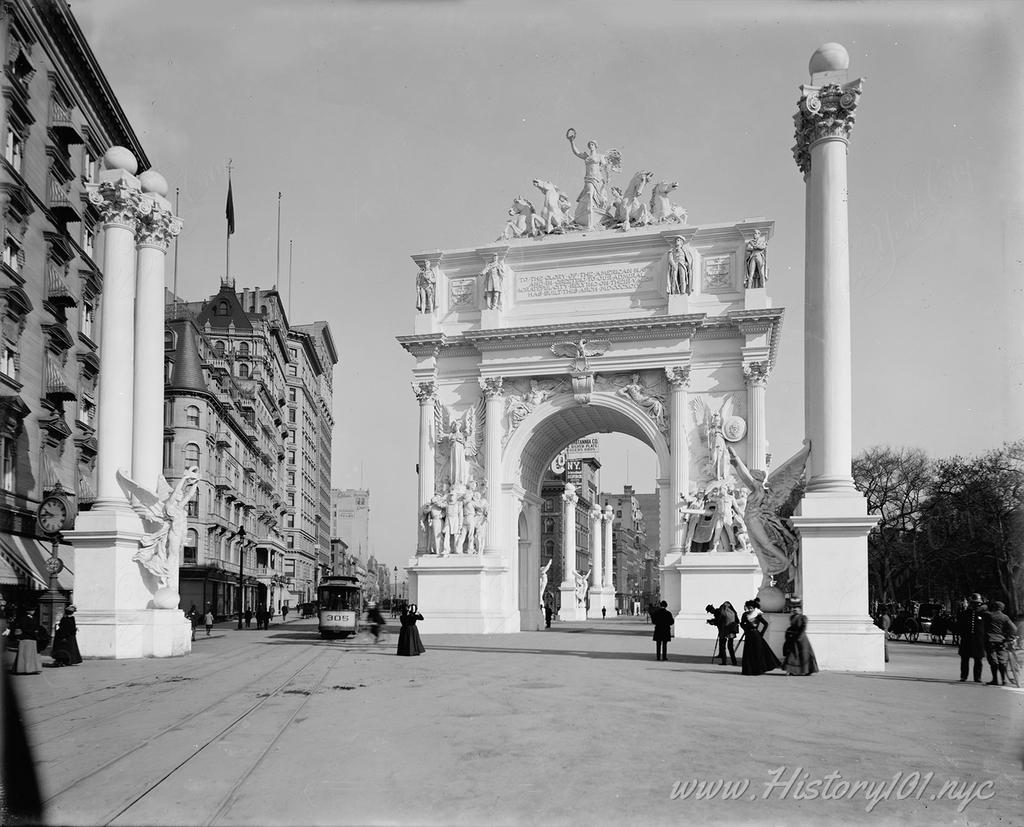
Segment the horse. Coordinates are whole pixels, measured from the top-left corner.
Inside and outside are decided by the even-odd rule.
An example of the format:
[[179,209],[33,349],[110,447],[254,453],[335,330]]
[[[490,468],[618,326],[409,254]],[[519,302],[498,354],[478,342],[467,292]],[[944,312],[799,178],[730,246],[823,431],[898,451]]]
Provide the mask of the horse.
[[540,179],[534,179],[533,184],[544,194],[544,201],[539,215],[532,216],[532,224],[535,235],[537,231],[545,233],[560,233],[565,231],[568,220],[561,207],[560,200],[561,194],[556,185],[551,182]]
[[678,186],[678,182],[671,182],[663,181],[654,185],[649,204],[653,223],[662,223],[672,221],[685,224],[687,220],[687,212],[684,208],[671,204],[670,195]]
[[524,237],[535,232],[533,220],[536,211],[531,202],[521,196],[517,196],[508,212],[510,217],[503,232],[496,240],[500,241]]
[[624,230],[629,230],[632,224],[646,225],[651,223],[651,213],[647,204],[643,203],[642,191],[653,178],[653,173],[649,171],[639,171],[633,177],[620,198],[614,201],[608,216],[603,223],[610,227],[620,227]]

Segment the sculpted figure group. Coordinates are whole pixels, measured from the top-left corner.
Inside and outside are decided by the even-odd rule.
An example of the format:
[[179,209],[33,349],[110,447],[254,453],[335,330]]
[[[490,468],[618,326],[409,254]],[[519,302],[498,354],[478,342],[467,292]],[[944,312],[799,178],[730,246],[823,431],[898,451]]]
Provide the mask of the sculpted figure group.
[[584,182],[573,208],[567,196],[552,181],[536,178],[532,183],[542,192],[543,204],[539,211],[523,196],[517,196],[508,212],[509,219],[498,241],[572,231],[617,228],[628,230],[633,227],[668,222],[686,223],[686,210],[671,203],[671,194],[678,186],[678,182],[663,181],[655,183],[648,199],[645,191],[655,176],[651,171],[637,171],[624,190],[610,185],[611,174],[621,172],[621,153],[615,148],[602,153],[596,141],[590,140],[583,150],[576,145],[576,130],[571,128],[565,133],[572,153],[584,162]]
[[471,479],[468,486],[458,483],[446,493],[438,493],[423,507],[421,520],[428,537],[427,553],[445,556],[452,554],[482,554],[488,514],[488,502],[481,492],[476,481]]

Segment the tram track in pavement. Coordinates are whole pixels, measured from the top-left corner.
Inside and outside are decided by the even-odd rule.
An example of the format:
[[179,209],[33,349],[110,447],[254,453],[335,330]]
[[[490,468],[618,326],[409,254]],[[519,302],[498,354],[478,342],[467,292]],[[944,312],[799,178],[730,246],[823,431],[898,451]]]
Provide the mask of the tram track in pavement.
[[[254,713],[264,705],[277,700],[287,704],[301,698],[298,703],[266,734],[247,732],[242,737],[265,740],[263,744],[252,749],[253,758],[247,761],[240,773],[233,773],[235,781],[224,780],[228,788],[219,792],[216,803],[202,806],[203,813],[184,813],[179,809],[174,815],[183,823],[213,825],[219,822],[230,810],[239,797],[239,791],[264,761],[322,686],[326,678],[343,660],[345,652],[334,649],[335,657],[329,665],[321,664],[321,669],[308,688],[287,690],[284,685],[292,682],[298,673],[235,719],[124,806],[112,813],[107,814],[100,823],[106,825],[156,823],[158,814],[166,811],[166,802],[147,799],[160,793],[161,787],[176,780],[180,788],[187,788],[198,778],[205,779],[207,784],[217,786],[219,779],[213,781],[201,766],[194,766],[206,758],[207,762],[223,769],[218,757],[203,753],[210,747],[226,741],[232,734],[236,734]],[[243,751],[247,758],[251,752]],[[212,815],[206,816],[212,810]]]
[[[252,657],[250,649],[240,649],[227,656],[213,661],[204,661],[194,664],[192,669],[179,669],[167,677],[155,677],[142,681],[128,679],[122,682],[95,688],[30,707],[26,707],[24,711],[36,719],[28,723],[26,728],[31,731],[47,723],[82,712],[97,705],[133,694],[157,691],[159,695],[166,691],[176,691],[178,684],[186,681],[203,679]],[[114,715],[119,715],[150,702],[153,697],[150,693],[144,701],[118,710]],[[68,701],[87,699],[81,704],[68,707]],[[113,693],[101,698],[95,698],[95,694],[114,690]],[[99,723],[110,718],[90,718]],[[47,741],[35,742],[41,745]]]
[[[181,731],[189,724],[226,703],[237,703],[236,692],[232,691],[227,694],[219,694],[215,700],[184,716],[176,719],[155,733],[147,736],[134,746],[103,762],[66,784],[58,791],[48,796],[43,802],[45,808],[51,809],[56,801],[79,789],[87,782],[107,770],[122,762],[171,733]],[[304,663],[266,692],[257,693],[257,700],[249,705],[213,738],[208,739],[204,747],[215,740],[221,732],[227,731],[282,690],[299,675],[323,655],[315,646],[312,655],[306,650],[296,654],[282,663],[277,665],[249,683],[253,685],[301,659]],[[193,757],[200,750],[194,750],[183,763]]]

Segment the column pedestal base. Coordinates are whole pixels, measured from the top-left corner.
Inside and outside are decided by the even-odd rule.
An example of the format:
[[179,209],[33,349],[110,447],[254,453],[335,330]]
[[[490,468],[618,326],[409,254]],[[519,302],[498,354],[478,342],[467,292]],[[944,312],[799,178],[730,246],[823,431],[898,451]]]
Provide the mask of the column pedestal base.
[[181,610],[156,608],[154,601],[159,585],[155,577],[132,560],[144,533],[140,518],[129,510],[83,512],[76,520],[75,530],[64,534],[65,538],[74,548],[75,572],[74,597],[79,647],[83,658],[127,658],[180,656],[191,652],[191,625]]
[[502,310],[497,308],[489,309],[486,308],[481,311],[481,319],[480,323],[481,329],[491,329],[500,328],[504,326],[502,318]]
[[560,595],[561,601],[558,615],[559,621],[578,621],[585,620],[587,616],[585,605],[578,605],[576,596],[575,587],[560,586]]
[[614,587],[605,586],[602,590],[601,600],[601,604],[607,611],[607,616],[612,617],[616,616],[616,604]]
[[765,288],[752,288],[744,290],[744,309],[766,309],[771,307],[772,303]]
[[588,592],[589,602],[589,607],[587,614],[588,619],[602,619],[601,611],[603,604],[604,592],[603,588],[599,588],[591,587]]
[[804,612],[808,618],[807,633],[822,670],[884,671],[884,636],[867,615],[868,592],[867,535],[878,519],[866,514],[866,500],[855,491],[807,493],[792,520],[800,536],[801,594]]
[[674,315],[685,315],[690,313],[690,296],[686,294],[668,294],[667,314],[671,316]]
[[418,624],[422,632],[429,634],[493,634],[519,632],[521,624],[520,613],[507,586],[511,579],[508,565],[500,555],[485,554],[481,555],[423,555],[410,559],[407,569],[411,595],[426,619]]
[[762,579],[761,569],[755,556],[748,552],[708,552],[680,555],[676,563],[662,566],[663,595],[668,603],[669,597],[678,595],[678,605],[669,604],[669,608],[676,614],[675,633],[677,637],[712,639],[717,637],[717,628],[706,623],[711,616],[704,611],[707,604],[717,606],[728,599],[741,614],[743,602],[753,598]]
[[414,322],[414,334],[419,335],[428,334],[437,332],[439,328],[439,324],[437,320],[436,313],[428,314],[420,313],[416,315]]

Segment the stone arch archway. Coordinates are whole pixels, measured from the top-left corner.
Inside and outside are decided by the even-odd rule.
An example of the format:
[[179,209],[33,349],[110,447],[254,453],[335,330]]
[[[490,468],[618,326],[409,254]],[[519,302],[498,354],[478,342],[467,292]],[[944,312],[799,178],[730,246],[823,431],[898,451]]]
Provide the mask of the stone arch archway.
[[[671,526],[663,523],[670,518],[671,491],[669,485],[671,470],[671,453],[667,438],[650,416],[632,401],[610,392],[594,392],[588,404],[581,405],[569,393],[541,403],[522,421],[505,444],[502,455],[502,482],[505,513],[513,515],[517,542],[509,545],[519,553],[511,568],[518,573],[518,611],[522,630],[541,628],[543,599],[539,577],[541,554],[541,488],[544,471],[558,452],[574,441],[594,433],[622,433],[636,438],[653,450],[657,459],[657,479],[663,525],[659,525],[659,536],[667,548],[671,535]],[[605,580],[612,569],[602,556],[600,570],[591,582],[603,582],[602,588],[609,591],[608,604],[614,604],[614,589]],[[526,523],[528,536],[537,538],[536,542],[522,542],[522,526]],[[598,543],[605,544],[604,528],[599,528]],[[557,591],[561,584],[552,582],[548,586]]]

